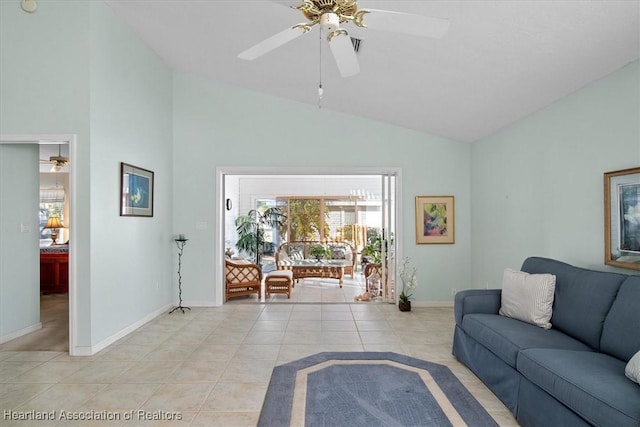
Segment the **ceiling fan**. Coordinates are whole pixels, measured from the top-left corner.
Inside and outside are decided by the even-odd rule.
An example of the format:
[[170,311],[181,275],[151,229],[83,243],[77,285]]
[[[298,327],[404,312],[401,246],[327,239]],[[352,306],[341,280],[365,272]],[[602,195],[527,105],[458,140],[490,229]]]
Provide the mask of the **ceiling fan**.
[[58,156],[50,156],[48,160],[41,159],[40,162],[43,163],[50,163],[53,165],[50,172],[58,172],[65,166],[69,164],[69,159],[61,155],[61,147],[62,146],[58,145]]
[[301,4],[291,7],[300,11],[308,22],[297,24],[266,39],[252,47],[240,53],[237,57],[247,60],[253,60],[309,32],[316,24],[320,25],[321,30],[327,32],[327,40],[341,75],[345,77],[356,75],[360,71],[358,61],[348,32],[339,25],[351,23],[359,27],[433,38],[440,38],[444,36],[449,28],[450,22],[446,19],[425,16],[385,10],[367,9],[358,9],[357,0],[303,0]]

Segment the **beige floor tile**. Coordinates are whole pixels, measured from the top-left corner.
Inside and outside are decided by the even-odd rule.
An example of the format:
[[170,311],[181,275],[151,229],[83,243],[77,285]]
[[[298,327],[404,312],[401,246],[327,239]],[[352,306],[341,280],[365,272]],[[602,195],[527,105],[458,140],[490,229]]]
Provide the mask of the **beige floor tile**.
[[360,344],[361,342],[360,336],[358,332],[350,331],[343,332],[341,331],[322,331],[322,344]]
[[207,362],[226,361],[231,360],[239,347],[237,344],[208,344],[206,345],[202,345],[193,351],[186,360],[191,361],[209,361]]
[[319,330],[315,331],[295,330],[287,330],[284,337],[282,344],[316,344],[322,342],[322,332]]
[[15,409],[19,411],[63,411],[73,411],[79,408],[82,404],[90,399],[107,385],[104,384],[55,384],[25,403]]
[[267,382],[270,380],[273,368],[275,365],[275,361],[259,360],[239,360],[235,359],[230,361],[218,382],[244,382],[248,383],[255,382]]
[[13,361],[36,362],[43,362],[51,360],[60,355],[64,353],[60,352],[54,351],[17,351],[13,352],[11,351],[8,353],[13,353],[8,357],[3,360],[6,361]]
[[206,361],[185,361],[178,366],[171,376],[169,382],[172,383],[194,383],[207,382],[214,383],[218,381],[222,374],[226,369],[228,362],[224,361],[223,362],[217,361],[212,362]]
[[324,320],[320,322],[322,332],[323,331],[334,331],[353,332],[357,332],[356,323],[352,320]]
[[358,331],[394,331],[390,324],[385,320],[357,320],[355,323]]
[[319,332],[322,329],[321,324],[323,322],[316,320],[290,320],[287,325],[287,331],[295,331],[293,330],[302,331],[315,331]]
[[291,311],[275,311],[269,310],[271,311],[266,311],[262,312],[258,318],[258,322],[263,321],[288,321],[291,313]]
[[243,342],[243,344],[265,344],[263,345],[272,344],[281,344],[285,333],[284,329],[281,331],[253,331],[248,333]]
[[214,426],[235,427],[255,427],[258,423],[260,412],[199,412],[190,427],[210,427]]
[[20,383],[56,383],[62,381],[74,373],[85,367],[86,364],[82,362],[46,362],[12,379],[13,382]]
[[386,320],[385,314],[379,311],[374,311],[365,310],[361,311],[352,311],[353,316],[356,321],[382,321]]
[[280,345],[269,344],[265,345],[243,344],[238,349],[234,356],[234,359],[243,360],[265,360],[274,361],[277,359],[280,349]]
[[244,331],[231,331],[217,330],[211,334],[207,337],[203,343],[203,345],[210,344],[225,345],[241,344],[250,330]]
[[111,380],[110,382],[119,383],[162,383],[168,380],[181,362],[149,361],[143,361],[139,362],[132,362],[130,368]]
[[151,345],[140,345],[124,343],[119,345],[114,346],[99,356],[99,361],[140,361],[147,355],[160,346],[155,344]]
[[261,320],[256,322],[250,332],[254,332],[261,331],[259,332],[268,331],[283,331],[287,329],[288,320]]
[[81,406],[78,410],[85,411],[127,411],[139,409],[153,394],[160,386],[159,384],[110,384],[98,392],[90,399]]
[[98,360],[93,362],[88,363],[82,368],[66,378],[65,377],[65,382],[73,384],[80,383],[88,384],[92,383],[99,384],[104,384],[109,383],[131,367],[136,362],[118,362],[102,361]]
[[296,311],[294,310],[291,314],[290,321],[315,321],[320,322],[322,319],[322,314],[320,310],[306,311]]
[[321,313],[321,321],[353,321],[354,319],[353,315],[350,310],[348,311],[327,311],[323,310]]
[[165,384],[158,388],[149,399],[142,407],[142,409],[150,412],[157,411],[184,412],[197,412],[202,404],[207,398],[213,388],[213,384],[205,383],[196,384],[195,382],[190,384]]
[[147,354],[142,360],[155,361],[183,361],[187,359],[194,351],[197,345],[180,345],[172,344],[164,348],[161,346],[154,351]]
[[201,407],[200,411],[208,412],[212,411],[217,412],[260,412],[266,392],[268,383],[250,383],[228,382],[219,381],[214,387],[208,398]]
[[51,384],[21,384],[15,383],[13,384],[0,384],[0,409],[5,410],[13,410],[32,399],[52,386]]
[[394,332],[390,331],[362,331],[359,333],[362,340],[363,344],[396,344],[402,341],[398,335]]
[[41,365],[43,362],[8,362],[0,362],[0,383],[12,382],[13,379],[36,367]]

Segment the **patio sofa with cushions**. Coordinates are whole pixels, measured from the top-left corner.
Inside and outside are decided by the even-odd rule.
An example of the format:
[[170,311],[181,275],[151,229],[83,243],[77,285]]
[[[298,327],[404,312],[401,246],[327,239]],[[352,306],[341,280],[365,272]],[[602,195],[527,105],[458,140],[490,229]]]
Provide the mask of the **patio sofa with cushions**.
[[630,368],[638,370],[636,363],[640,358],[640,276],[588,270],[550,259],[533,257],[526,259],[519,273],[528,277],[523,272],[534,274],[539,278],[544,272],[555,276],[555,289],[549,292],[553,298],[549,329],[499,314],[504,307],[503,294],[507,288],[492,290],[465,290],[455,296],[455,330],[453,348],[453,355],[472,370],[503,402],[522,426],[640,426],[640,385],[629,377]]
[[[353,279],[356,261],[356,254],[354,248],[348,243],[342,242],[296,241],[282,243],[276,252],[276,268],[282,270],[292,270],[295,282],[302,278],[310,277],[331,278],[338,279],[341,286],[344,274],[349,274]],[[317,259],[312,255],[311,249],[317,246],[322,246],[325,250],[325,255],[322,259]]]

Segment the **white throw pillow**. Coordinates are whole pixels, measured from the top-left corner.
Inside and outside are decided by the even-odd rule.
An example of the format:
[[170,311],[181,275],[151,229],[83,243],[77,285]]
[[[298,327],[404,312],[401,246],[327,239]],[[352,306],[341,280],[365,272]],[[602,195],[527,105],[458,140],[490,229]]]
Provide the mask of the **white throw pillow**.
[[503,277],[500,315],[513,318],[536,325],[545,329],[551,328],[550,320],[552,315],[552,310],[556,280],[556,276],[551,274],[531,274],[524,272],[511,269],[505,269]]
[[630,379],[635,382],[640,384],[640,351],[638,351],[629,361],[625,369],[625,375]]

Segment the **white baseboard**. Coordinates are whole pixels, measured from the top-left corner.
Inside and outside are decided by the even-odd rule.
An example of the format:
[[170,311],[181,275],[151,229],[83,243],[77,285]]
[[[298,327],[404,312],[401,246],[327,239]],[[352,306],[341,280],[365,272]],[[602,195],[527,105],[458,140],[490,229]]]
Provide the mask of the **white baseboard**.
[[43,323],[39,322],[35,324],[22,329],[0,337],[0,344],[7,342],[25,335],[38,330],[42,328],[42,324]]
[[149,314],[138,321],[96,344],[89,347],[85,346],[77,346],[74,350],[72,356],[89,356],[95,354],[134,331],[157,317],[169,311],[174,305],[166,305]]

